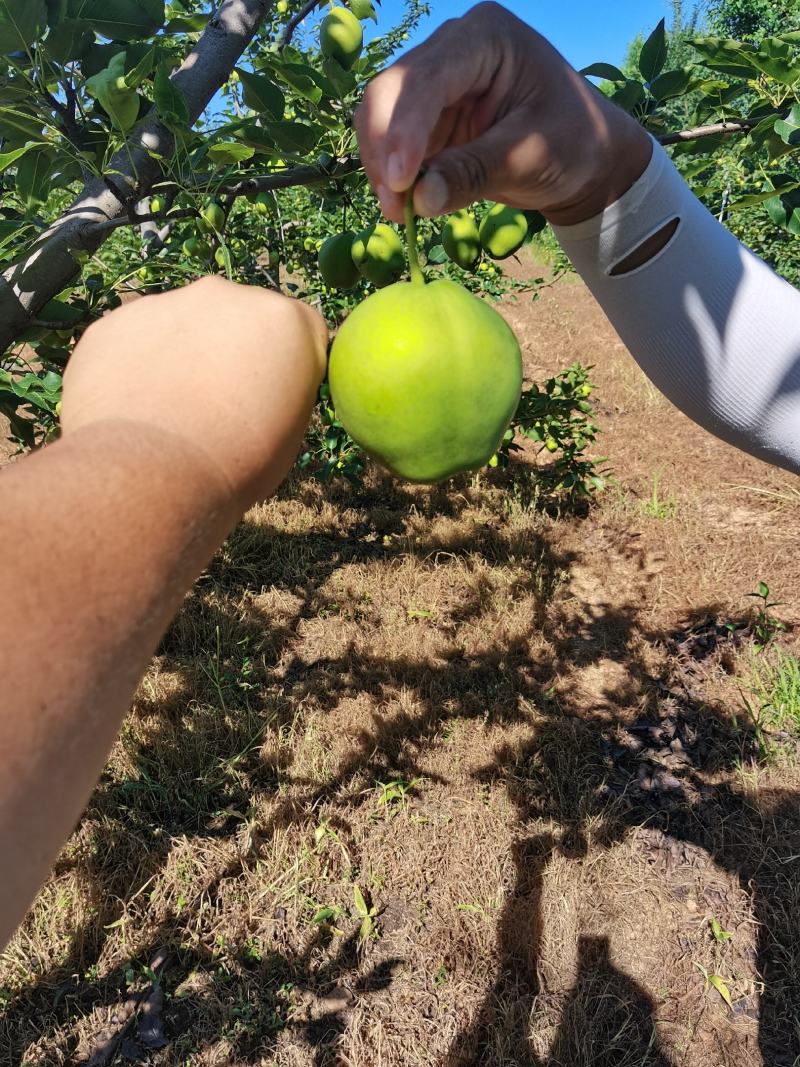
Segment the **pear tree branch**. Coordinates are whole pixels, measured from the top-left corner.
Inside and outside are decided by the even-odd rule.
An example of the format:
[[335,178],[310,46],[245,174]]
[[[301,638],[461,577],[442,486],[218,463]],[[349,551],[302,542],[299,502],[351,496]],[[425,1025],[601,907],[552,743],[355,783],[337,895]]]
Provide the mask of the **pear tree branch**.
[[[72,251],[87,247],[86,224],[101,224],[127,215],[130,206],[141,200],[162,174],[160,161],[174,153],[174,136],[152,111],[135,129],[126,143],[111,161],[107,171],[114,176],[114,189],[102,178],[90,180],[68,210],[29,248],[22,259],[7,269],[0,278],[0,351],[4,351],[19,335],[47,302],[70,283],[80,270]],[[186,100],[191,125],[197,119],[222,85],[257,32],[266,15],[272,8],[273,0],[223,0],[184,62],[172,75],[173,82]],[[99,228],[88,243],[88,250],[95,251],[108,234]]]
[[299,11],[287,21],[280,39],[281,48],[289,45],[296,30],[302,21],[318,7],[324,3],[324,0],[308,0]]

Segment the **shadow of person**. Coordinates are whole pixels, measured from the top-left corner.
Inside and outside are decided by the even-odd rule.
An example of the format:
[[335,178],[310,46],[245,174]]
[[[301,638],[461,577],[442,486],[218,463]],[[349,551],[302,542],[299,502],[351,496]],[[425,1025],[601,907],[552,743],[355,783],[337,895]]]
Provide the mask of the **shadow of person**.
[[674,1061],[658,1049],[654,1017],[654,1002],[636,982],[612,964],[608,938],[583,935],[578,938],[577,978],[563,1011],[562,1018],[546,1067],[622,1067],[628,1065],[639,1067],[674,1067]]

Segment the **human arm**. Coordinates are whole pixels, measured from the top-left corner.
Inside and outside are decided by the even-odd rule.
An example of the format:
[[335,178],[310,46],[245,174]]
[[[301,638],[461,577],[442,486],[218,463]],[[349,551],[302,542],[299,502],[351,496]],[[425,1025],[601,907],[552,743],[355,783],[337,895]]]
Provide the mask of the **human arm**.
[[61,440],[0,472],[0,582],[5,594],[0,620],[0,750],[5,768],[0,780],[0,946],[10,937],[80,814],[109,751],[138,680],[182,597],[245,509],[272,491],[286,474],[298,450],[325,366],[326,331],[321,319],[307,307],[275,294],[209,278],[187,288],[131,303],[91,327],[75,351],[65,376]]
[[370,84],[356,121],[366,170],[389,217],[400,219],[403,189],[413,183],[422,165],[426,169],[415,188],[415,207],[421,214],[447,213],[482,197],[544,212],[571,258],[643,370],[676,405],[712,432],[743,449],[790,470],[800,470],[800,295],[739,244],[696,200],[662,150],[637,123],[599,94],[537,33],[497,4],[487,3],[442,26],[427,42],[410,52]]

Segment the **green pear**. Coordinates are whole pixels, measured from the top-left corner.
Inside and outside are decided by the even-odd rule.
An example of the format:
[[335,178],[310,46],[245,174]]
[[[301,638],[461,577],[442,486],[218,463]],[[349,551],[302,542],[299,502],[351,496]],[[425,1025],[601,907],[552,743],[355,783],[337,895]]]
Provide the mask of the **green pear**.
[[495,310],[452,281],[442,280],[427,284],[419,280],[394,284],[370,296],[350,314],[338,332],[330,354],[329,381],[337,415],[351,436],[372,456],[399,477],[413,482],[435,483],[462,471],[476,470],[487,464],[498,448],[519,402],[522,380],[521,350],[511,329]]
[[482,247],[494,259],[504,259],[516,252],[522,245],[527,235],[528,223],[526,216],[522,211],[500,204],[495,204],[481,222],[479,234]]
[[478,228],[474,216],[465,208],[449,216],[444,225],[441,237],[442,245],[449,258],[459,266],[466,270],[472,269],[481,256],[481,246]]
[[405,269],[405,257],[402,242],[397,232],[386,223],[378,223],[358,233],[353,241],[351,251],[353,261],[359,272],[377,287],[384,287],[396,281]]
[[320,272],[326,285],[332,288],[343,289],[351,289],[357,282],[359,278],[359,272],[352,258],[351,250],[354,239],[354,235],[350,230],[340,234],[329,237],[322,245],[318,254],[318,260]]
[[363,45],[363,31],[359,19],[348,9],[341,7],[333,7],[320,25],[320,48],[324,56],[335,60],[346,70],[351,69],[360,56]]

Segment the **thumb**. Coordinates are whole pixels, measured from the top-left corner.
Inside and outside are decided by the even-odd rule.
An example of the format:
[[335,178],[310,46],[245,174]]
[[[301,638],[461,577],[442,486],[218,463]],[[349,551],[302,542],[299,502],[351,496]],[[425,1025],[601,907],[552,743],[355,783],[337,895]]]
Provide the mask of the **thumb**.
[[414,202],[415,210],[420,216],[433,216],[451,212],[484,198],[490,198],[500,185],[508,186],[508,162],[515,144],[511,137],[512,131],[501,123],[488,130],[478,138],[462,146],[447,148],[428,161],[424,175],[415,186]]

